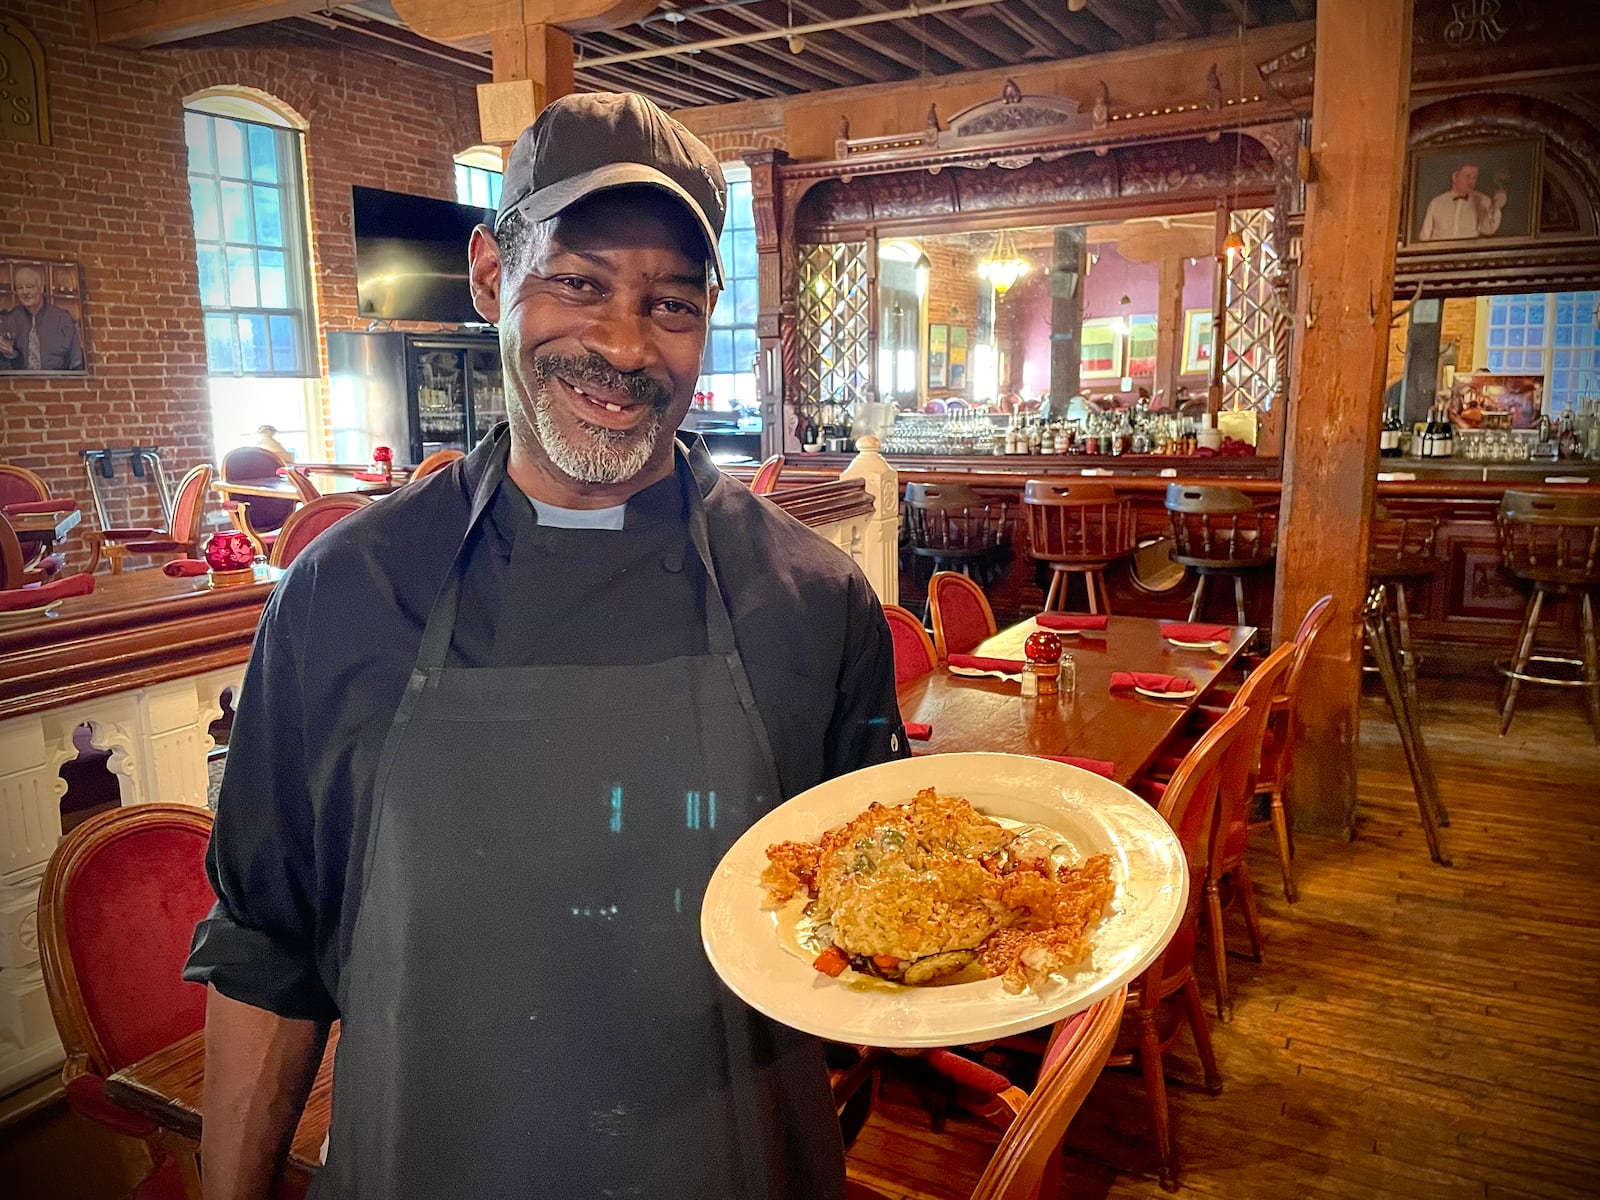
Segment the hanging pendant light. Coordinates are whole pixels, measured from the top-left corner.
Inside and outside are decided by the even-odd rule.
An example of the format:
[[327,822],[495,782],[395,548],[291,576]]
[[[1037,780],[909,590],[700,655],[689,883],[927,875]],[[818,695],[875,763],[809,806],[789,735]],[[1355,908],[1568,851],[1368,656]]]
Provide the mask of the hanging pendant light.
[[1231,229],[1224,238],[1221,247],[1221,254],[1230,264],[1246,252],[1246,246],[1241,233],[1236,229]]
[[990,282],[998,296],[1003,296],[1029,269],[1029,263],[1018,255],[1007,231],[1002,231],[990,256],[979,262],[978,272],[980,277]]

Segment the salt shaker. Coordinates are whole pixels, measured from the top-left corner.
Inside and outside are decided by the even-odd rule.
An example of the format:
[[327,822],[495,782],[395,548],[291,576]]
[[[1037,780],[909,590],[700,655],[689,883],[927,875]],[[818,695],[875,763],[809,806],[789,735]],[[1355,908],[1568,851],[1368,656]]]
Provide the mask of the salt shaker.
[[1063,653],[1060,660],[1058,685],[1061,693],[1071,695],[1075,693],[1076,677],[1075,660],[1070,653]]

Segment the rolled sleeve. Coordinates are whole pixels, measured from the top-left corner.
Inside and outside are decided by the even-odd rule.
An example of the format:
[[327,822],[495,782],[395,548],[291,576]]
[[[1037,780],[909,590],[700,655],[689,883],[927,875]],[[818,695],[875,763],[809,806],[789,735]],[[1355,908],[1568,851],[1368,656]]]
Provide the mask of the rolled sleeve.
[[293,1019],[332,1020],[338,1010],[318,961],[318,931],[329,919],[328,900],[316,894],[315,821],[305,761],[302,692],[296,656],[283,637],[278,593],[264,615],[235,707],[235,720],[207,858],[208,876],[218,899],[211,913],[198,924],[183,978],[209,984],[232,999]]

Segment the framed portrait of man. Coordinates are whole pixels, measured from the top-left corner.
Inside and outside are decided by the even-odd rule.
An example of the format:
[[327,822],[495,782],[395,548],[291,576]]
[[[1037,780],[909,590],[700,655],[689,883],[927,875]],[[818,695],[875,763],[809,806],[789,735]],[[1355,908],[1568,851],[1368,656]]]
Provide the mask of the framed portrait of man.
[[12,256],[0,250],[0,374],[87,374],[81,269],[77,263]]
[[1415,245],[1532,239],[1538,235],[1538,204],[1541,184],[1542,146],[1540,139],[1523,137],[1457,143],[1417,149],[1411,153],[1407,211],[1407,244]]

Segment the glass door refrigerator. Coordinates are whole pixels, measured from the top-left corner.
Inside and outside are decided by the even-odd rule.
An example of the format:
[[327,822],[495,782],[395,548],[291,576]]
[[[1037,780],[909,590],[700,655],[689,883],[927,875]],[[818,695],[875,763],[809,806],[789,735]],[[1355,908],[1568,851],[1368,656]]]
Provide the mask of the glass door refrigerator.
[[354,332],[330,331],[328,337],[334,452],[338,462],[369,462],[373,446],[390,445],[412,465],[439,449],[454,448],[467,453],[506,414],[498,342],[494,332],[458,334],[414,334],[391,331]]

